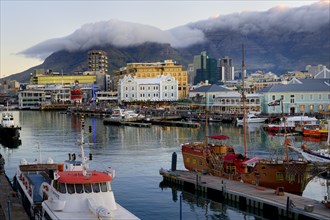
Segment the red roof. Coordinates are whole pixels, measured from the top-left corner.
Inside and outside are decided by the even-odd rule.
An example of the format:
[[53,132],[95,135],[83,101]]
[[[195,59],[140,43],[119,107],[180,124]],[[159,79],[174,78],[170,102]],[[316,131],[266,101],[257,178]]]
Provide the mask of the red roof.
[[224,135],[212,135],[214,136],[209,136],[207,137],[213,139],[222,140],[229,139],[229,137]]
[[87,171],[87,175],[85,176],[84,177],[82,171],[65,171],[63,172],[58,172],[59,179],[58,177],[57,181],[61,183],[72,183],[70,184],[77,183],[83,184],[86,183],[90,183],[107,182],[112,180],[112,177],[105,173],[98,171]]

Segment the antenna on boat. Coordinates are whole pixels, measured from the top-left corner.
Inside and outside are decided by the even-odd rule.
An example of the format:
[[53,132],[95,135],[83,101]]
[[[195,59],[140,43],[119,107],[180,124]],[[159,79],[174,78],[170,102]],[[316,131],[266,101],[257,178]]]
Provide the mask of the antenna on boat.
[[247,152],[247,148],[246,131],[246,104],[245,85],[244,79],[245,77],[245,71],[244,54],[244,44],[242,44],[242,93],[243,111],[243,120],[244,144],[244,157],[246,157]]

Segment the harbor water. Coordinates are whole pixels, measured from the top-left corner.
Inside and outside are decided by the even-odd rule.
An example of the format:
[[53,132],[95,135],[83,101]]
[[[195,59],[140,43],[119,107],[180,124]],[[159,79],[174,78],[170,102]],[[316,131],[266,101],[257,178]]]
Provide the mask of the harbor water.
[[[180,215],[184,219],[262,219],[262,213],[254,212],[243,212],[233,204],[223,204],[205,199],[201,196],[192,194],[164,186],[159,172],[159,168],[170,169],[173,151],[177,153],[177,169],[184,169],[180,148],[180,144],[195,140],[205,140],[205,127],[195,128],[165,127],[160,126],[142,127],[116,126],[104,125],[101,117],[85,117],[85,130],[88,134],[85,138],[85,153],[94,155],[89,167],[93,169],[104,170],[111,166],[117,173],[112,185],[117,202],[142,219],[180,219]],[[80,136],[81,118],[56,112],[22,111],[14,111],[15,120],[22,128],[20,134],[22,142],[20,146],[11,148],[0,145],[0,151],[6,161],[5,168],[7,176],[12,179],[22,158],[30,162],[42,160],[43,161],[50,157],[56,162],[61,162],[67,159],[69,153],[79,153],[79,147],[77,143]],[[248,157],[256,156],[276,159],[285,156],[285,149],[283,143],[283,136],[276,136],[265,133],[260,125],[249,126],[247,131]],[[232,124],[210,123],[208,131],[210,135],[221,134],[229,136],[231,143],[235,148],[237,152],[243,152],[243,129]],[[326,194],[326,187],[322,178],[314,178],[306,187],[303,196],[321,201]],[[304,140],[301,136],[292,136],[292,144],[299,146],[306,142],[311,149],[325,148],[325,142],[319,141]],[[290,158],[298,157],[297,153],[290,151]]]

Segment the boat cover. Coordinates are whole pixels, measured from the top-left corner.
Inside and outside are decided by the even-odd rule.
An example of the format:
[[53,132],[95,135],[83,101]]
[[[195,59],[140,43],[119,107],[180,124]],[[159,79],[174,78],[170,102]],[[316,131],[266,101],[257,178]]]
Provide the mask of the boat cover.
[[207,137],[213,139],[222,140],[229,139],[229,137],[224,135],[212,135],[214,136],[209,136]]
[[258,162],[259,161],[263,159],[261,158],[255,157],[253,158],[242,163],[242,164],[247,165]]

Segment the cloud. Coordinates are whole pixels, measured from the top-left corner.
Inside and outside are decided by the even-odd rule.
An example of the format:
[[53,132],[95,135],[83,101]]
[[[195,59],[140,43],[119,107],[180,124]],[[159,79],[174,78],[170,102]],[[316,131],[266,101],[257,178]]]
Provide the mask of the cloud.
[[243,34],[259,33],[280,34],[291,32],[295,32],[299,33],[304,32],[312,32],[325,24],[329,24],[330,18],[329,6],[330,2],[322,1],[308,6],[303,6],[296,8],[287,8],[282,6],[271,8],[270,10],[263,12],[245,12],[232,14],[197,22],[191,25],[192,28],[196,28],[204,31],[205,32],[209,31],[222,30],[237,31]]
[[51,39],[40,43],[21,52],[24,55],[43,59],[55,51],[66,50],[70,52],[89,49],[93,47],[109,44],[119,47],[125,47],[137,45],[147,42],[169,43],[174,47],[185,47],[195,43],[203,41],[204,35],[202,31],[185,26],[180,27],[167,31],[162,30],[152,26],[115,20],[108,21],[104,21],[95,23],[86,24],[68,36],[61,38]]
[[165,31],[152,26],[116,20],[105,21],[83,25],[82,27],[66,37],[51,39],[40,43],[25,50],[19,53],[26,56],[44,59],[52,53],[61,50],[73,51],[86,50],[98,46],[103,46],[107,44],[111,44],[118,47],[124,47],[138,45],[147,42],[168,43],[175,48],[186,47],[205,41],[205,32],[214,31],[239,31],[241,34],[246,35],[253,33],[257,34],[264,33],[281,37],[282,34],[294,32],[298,33],[307,31],[312,32],[324,24],[329,24],[330,17],[329,8],[329,2],[322,1],[311,5],[294,8],[276,7],[264,12],[245,12],[232,14],[188,24]]

